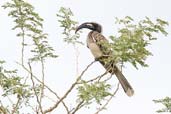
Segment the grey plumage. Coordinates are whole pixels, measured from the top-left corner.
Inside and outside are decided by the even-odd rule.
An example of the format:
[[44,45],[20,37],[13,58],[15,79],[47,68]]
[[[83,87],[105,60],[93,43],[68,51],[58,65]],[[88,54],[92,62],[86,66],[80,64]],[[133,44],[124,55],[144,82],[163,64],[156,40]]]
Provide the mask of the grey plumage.
[[119,81],[126,94],[129,96],[132,96],[134,94],[134,90],[133,89],[127,80],[119,69],[116,65],[115,61],[111,60],[110,60],[106,62],[112,55],[112,54],[111,50],[104,45],[102,44],[109,43],[107,39],[101,34],[102,28],[99,24],[91,22],[87,22],[82,24],[76,29],[76,32],[81,29],[83,28],[87,28],[91,30],[93,30],[88,34],[87,39],[87,47],[88,47],[95,58],[95,59],[99,61],[107,71],[113,75],[114,74],[115,74]]

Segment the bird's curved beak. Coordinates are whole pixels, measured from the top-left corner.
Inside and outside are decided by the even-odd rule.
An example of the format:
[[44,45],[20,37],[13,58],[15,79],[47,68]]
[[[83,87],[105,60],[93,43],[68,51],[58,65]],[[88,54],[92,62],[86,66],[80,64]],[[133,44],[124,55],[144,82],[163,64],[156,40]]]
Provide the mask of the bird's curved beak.
[[92,24],[89,22],[87,22],[82,24],[76,28],[75,33],[77,33],[80,29],[85,28],[93,29],[91,28],[93,28]]

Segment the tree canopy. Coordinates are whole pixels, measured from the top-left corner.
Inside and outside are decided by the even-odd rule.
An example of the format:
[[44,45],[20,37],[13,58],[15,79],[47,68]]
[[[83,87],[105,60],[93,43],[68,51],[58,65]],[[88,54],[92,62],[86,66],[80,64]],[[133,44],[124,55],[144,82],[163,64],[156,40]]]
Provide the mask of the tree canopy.
[[[18,61],[14,64],[21,66],[21,69],[9,69],[5,67],[5,64],[8,64],[8,61],[0,60],[0,86],[2,90],[1,96],[5,99],[0,99],[0,113],[5,114],[20,114],[23,110],[28,109],[30,113],[44,114],[52,112],[62,104],[67,114],[74,114],[83,108],[91,108],[95,103],[98,108],[94,114],[97,114],[104,109],[114,97],[119,88],[119,84],[116,88],[112,88],[113,86],[110,82],[112,76],[107,74],[107,72],[89,79],[84,79],[86,73],[89,69],[96,61],[93,61],[79,74],[73,83],[63,95],[59,95],[58,91],[53,90],[48,86],[46,85],[45,74],[45,61],[51,58],[57,59],[59,55],[56,54],[54,48],[50,44],[48,40],[48,33],[45,33],[43,29],[43,19],[34,9],[33,5],[23,0],[12,0],[6,3],[2,7],[5,9],[7,9],[9,18],[12,18],[15,25],[12,29],[16,31],[16,37],[21,38],[21,52],[20,61]],[[115,24],[119,27],[117,34],[112,34],[109,38],[111,43],[107,44],[103,44],[107,46],[106,47],[111,49],[114,53],[110,59],[115,61],[123,67],[127,63],[132,64],[135,68],[144,67],[148,67],[148,63],[146,63],[146,59],[153,54],[151,53],[147,47],[153,43],[151,42],[158,39],[157,35],[160,34],[167,36],[168,32],[167,33],[166,27],[169,25],[168,22],[159,18],[153,21],[149,17],[145,17],[144,19],[136,21],[130,16],[125,16],[123,19],[117,18],[114,20]],[[63,30],[61,34],[63,34],[63,41],[66,43],[79,46],[83,44],[80,39],[80,31],[75,35],[75,30],[79,23],[79,22],[73,19],[74,14],[70,8],[61,7],[59,11],[55,14],[59,25]],[[161,103],[168,109],[162,109],[157,112],[162,112],[166,111],[170,112],[170,98],[166,97],[165,99],[157,100],[153,101],[157,103]],[[77,91],[76,98],[73,104],[76,104],[69,109],[69,104],[64,100],[71,94],[73,94],[73,91]],[[35,74],[34,69],[36,69],[35,64],[39,64],[40,66],[41,78],[39,79]],[[54,95],[56,98],[52,100],[50,99],[47,100],[49,93]],[[50,102],[48,106],[43,105],[44,101]],[[30,55],[29,57],[25,56],[26,53]]]

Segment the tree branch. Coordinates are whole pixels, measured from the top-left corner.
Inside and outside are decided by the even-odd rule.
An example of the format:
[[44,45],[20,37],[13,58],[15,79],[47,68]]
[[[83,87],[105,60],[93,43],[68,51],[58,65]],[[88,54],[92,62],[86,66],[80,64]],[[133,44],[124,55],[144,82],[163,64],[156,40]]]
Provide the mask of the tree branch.
[[[44,88],[45,87],[59,99],[61,99],[58,94],[51,89],[51,88],[44,84]],[[17,62],[16,63],[21,66],[23,66],[21,67],[29,73],[31,73],[31,71],[21,64]],[[32,75],[38,82],[42,84],[42,80],[41,82],[32,72]],[[69,110],[65,103],[64,102],[63,100],[62,103],[68,113]]]
[[84,69],[79,77],[78,76],[76,80],[71,86],[68,90],[63,96],[64,97],[60,97],[62,98],[57,102],[55,102],[57,103],[53,105],[55,106],[53,106],[43,112],[46,113],[53,111],[57,106],[58,108],[58,106],[68,95],[73,89],[77,84],[78,82],[84,74],[92,64],[96,62],[97,61],[94,61],[90,63],[85,69],[85,71]]
[[42,74],[42,85],[40,93],[40,104],[42,101],[42,99],[44,95],[44,91],[45,83],[45,76],[44,69],[45,65],[44,67],[44,62],[42,58],[41,59],[41,66],[42,70],[41,68]]
[[70,114],[74,114],[80,109],[85,105],[83,105],[84,101],[83,99],[75,108],[73,112]]
[[1,106],[0,107],[0,113],[5,114],[7,114],[7,111],[5,110],[7,110],[0,101]]
[[42,114],[44,114],[43,111],[42,105],[40,99],[39,101],[39,97],[36,91],[35,87],[35,83],[33,77],[32,68],[30,64],[31,63],[28,63],[30,71],[30,77],[32,82],[33,88],[36,98],[37,102],[39,106],[39,108]]
[[119,84],[118,82],[117,87],[116,89],[111,96],[101,108],[99,108],[97,112],[93,114],[99,114],[99,112],[101,112],[104,108],[105,110],[105,108],[109,103],[112,99],[115,94],[116,94],[119,89],[120,82]]

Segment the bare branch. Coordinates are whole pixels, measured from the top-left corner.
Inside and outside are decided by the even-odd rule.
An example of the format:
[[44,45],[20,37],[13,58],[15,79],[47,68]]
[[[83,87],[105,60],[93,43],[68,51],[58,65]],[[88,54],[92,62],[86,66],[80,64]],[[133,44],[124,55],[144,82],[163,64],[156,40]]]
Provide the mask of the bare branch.
[[[94,81],[98,79],[98,81],[104,76],[107,74],[107,71],[101,75],[98,76],[94,78],[87,81],[84,82],[87,83]],[[79,82],[78,84],[83,84]]]
[[[22,38],[21,47],[22,45],[21,50],[21,62],[23,66],[24,64],[24,58],[25,44],[25,32],[23,23],[22,23],[20,28],[22,33]],[[19,14],[22,14],[23,13],[21,9],[21,7],[19,7]]]
[[3,106],[2,102],[0,102],[1,106],[0,104],[0,114],[2,113],[3,114],[7,114],[6,108]]
[[75,108],[73,112],[70,114],[74,114],[80,109],[85,105],[83,105],[84,101],[83,99]]
[[45,65],[44,67],[44,62],[42,58],[41,59],[41,64],[42,78],[42,85],[40,93],[40,103],[41,103],[44,95],[44,91],[45,83],[45,76],[44,69]]
[[73,45],[75,52],[76,64],[76,75],[78,75],[79,71],[79,65],[78,67],[79,63],[79,59],[78,61],[79,57],[79,53],[80,55],[78,47],[75,46],[77,45]]
[[104,80],[105,82],[111,79],[113,75],[111,75],[106,79]]
[[[58,98],[59,98],[59,97],[56,92],[55,92],[51,89],[49,89],[51,88],[46,85],[44,85],[46,88]],[[21,66],[23,66],[21,67],[29,73],[31,73],[31,71],[21,64],[17,62],[16,63]],[[42,84],[42,81],[39,79],[33,74],[32,75],[38,82]]]
[[36,98],[37,102],[39,106],[39,108],[42,114],[43,114],[43,110],[41,102],[39,99],[39,97],[36,91],[35,87],[35,83],[33,77],[32,68],[29,62],[28,63],[30,71],[30,76],[32,77],[30,77],[32,82],[33,88]]
[[80,76],[78,76],[76,80],[71,86],[68,90],[63,96],[64,97],[60,97],[62,98],[57,102],[55,102],[57,103],[53,105],[55,106],[53,106],[43,112],[46,113],[53,111],[57,106],[58,108],[58,106],[68,95],[74,88],[77,84],[80,79],[81,79],[84,74],[92,64],[96,62],[97,61],[94,61],[90,63],[85,69],[86,70],[83,70]]
[[13,108],[13,109],[11,113],[12,114],[14,114],[16,112],[19,105],[19,103],[21,99],[19,96],[17,99],[17,102]]
[[[51,89],[51,88],[44,84],[44,88],[45,87],[59,99],[61,99],[58,94]],[[31,73],[31,71],[21,64],[17,62],[16,63],[21,66],[23,66],[21,67],[29,73]],[[42,84],[42,80],[41,82],[32,72],[32,75],[38,82]],[[68,113],[69,110],[65,103],[64,102],[63,100],[62,103]]]

